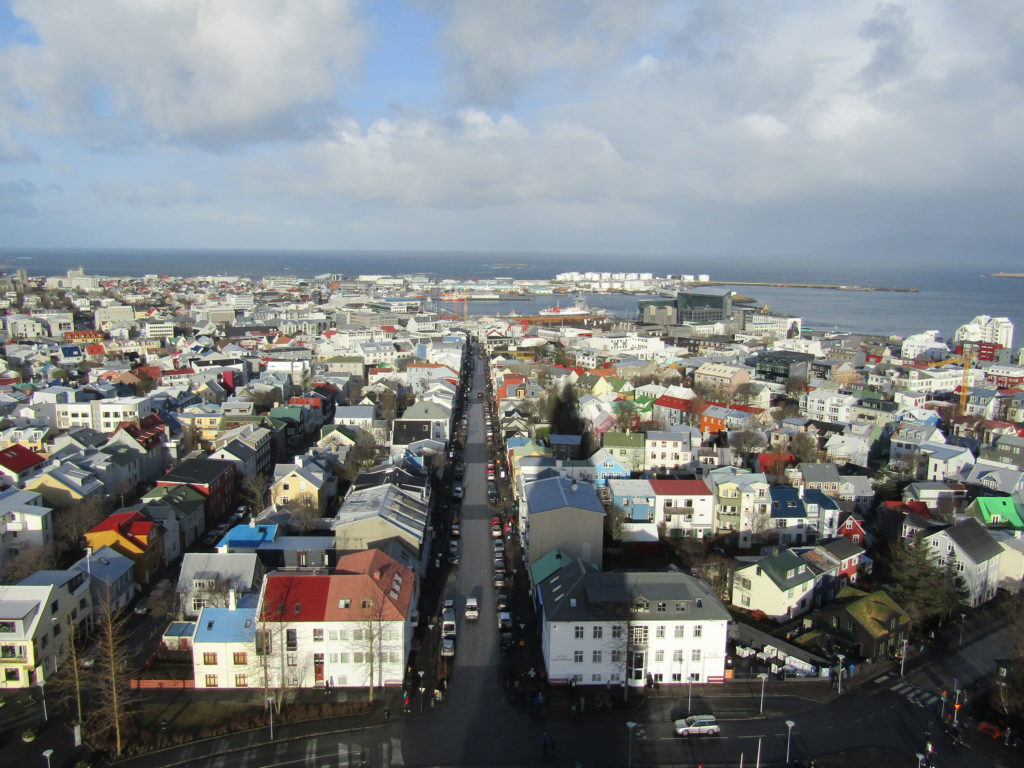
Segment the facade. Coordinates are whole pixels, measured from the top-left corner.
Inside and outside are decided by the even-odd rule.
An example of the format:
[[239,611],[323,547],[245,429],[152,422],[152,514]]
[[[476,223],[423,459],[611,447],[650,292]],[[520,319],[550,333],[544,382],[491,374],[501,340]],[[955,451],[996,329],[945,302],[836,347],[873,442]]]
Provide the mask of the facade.
[[968,518],[954,525],[926,534],[929,556],[941,568],[951,567],[962,579],[967,590],[966,604],[976,608],[994,598],[998,585],[1002,548],[974,518]]
[[88,546],[94,550],[108,546],[131,560],[134,565],[134,578],[139,585],[147,585],[164,563],[164,530],[160,525],[138,511],[111,514],[92,529],[83,535]]
[[530,563],[555,548],[562,549],[571,557],[600,565],[602,560],[605,511],[592,485],[568,480],[558,477],[546,477],[527,484],[520,510],[520,521],[526,559]]
[[9,559],[18,555],[24,547],[46,546],[52,543],[54,538],[51,509],[43,505],[43,501],[40,494],[11,488],[0,492],[0,570],[2,570]]
[[771,486],[764,473],[755,473],[731,467],[725,467],[709,471],[707,482],[712,487],[714,495],[716,530],[739,533],[739,546],[745,547],[770,527],[770,501],[769,490]]
[[815,577],[808,563],[791,550],[785,550],[777,554],[738,568],[733,576],[732,605],[752,611],[757,610],[772,618],[784,620],[803,614],[813,607],[813,592]]
[[703,538],[712,534],[715,530],[714,509],[714,496],[703,480],[651,480],[650,485],[654,495],[654,516],[656,524],[663,525],[667,535],[674,538],[685,537]]

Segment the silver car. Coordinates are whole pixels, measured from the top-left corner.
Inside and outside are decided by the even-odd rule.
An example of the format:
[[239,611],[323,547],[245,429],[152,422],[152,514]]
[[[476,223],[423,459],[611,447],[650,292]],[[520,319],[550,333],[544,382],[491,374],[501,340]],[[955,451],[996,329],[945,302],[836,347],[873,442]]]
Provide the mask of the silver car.
[[712,715],[708,714],[694,715],[684,718],[675,721],[674,728],[676,735],[680,736],[703,735],[718,735],[720,731],[719,725],[716,718]]

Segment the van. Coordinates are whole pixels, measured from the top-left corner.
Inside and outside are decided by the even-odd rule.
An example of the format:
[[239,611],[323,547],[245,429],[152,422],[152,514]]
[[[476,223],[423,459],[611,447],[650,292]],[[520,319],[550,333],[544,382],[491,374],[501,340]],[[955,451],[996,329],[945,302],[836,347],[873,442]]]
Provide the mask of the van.
[[444,611],[442,618],[442,638],[455,638],[457,630],[455,615],[453,611]]
[[470,621],[476,621],[479,617],[479,606],[477,598],[467,598],[465,608],[465,618]]

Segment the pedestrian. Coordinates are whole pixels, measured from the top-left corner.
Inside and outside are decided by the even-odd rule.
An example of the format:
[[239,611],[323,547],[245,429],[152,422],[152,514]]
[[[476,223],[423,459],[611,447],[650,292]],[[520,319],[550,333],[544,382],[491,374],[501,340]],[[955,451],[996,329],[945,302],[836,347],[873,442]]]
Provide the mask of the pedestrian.
[[546,756],[547,754],[549,738],[546,731],[542,733],[541,738],[542,754]]
[[574,702],[571,706],[571,715],[574,720],[577,714],[577,706]]
[[391,711],[389,707],[385,707],[383,711],[384,719],[386,721],[390,721]]

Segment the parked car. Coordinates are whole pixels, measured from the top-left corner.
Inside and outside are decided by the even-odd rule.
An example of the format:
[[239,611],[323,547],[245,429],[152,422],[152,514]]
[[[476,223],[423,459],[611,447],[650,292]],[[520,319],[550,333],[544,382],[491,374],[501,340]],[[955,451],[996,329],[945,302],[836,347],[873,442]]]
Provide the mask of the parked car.
[[498,626],[499,630],[510,630],[512,627],[512,621],[511,614],[506,611],[498,614]]
[[455,485],[452,490],[452,494],[453,498],[458,499],[462,499],[464,495],[464,488],[460,485]]
[[675,733],[679,736],[704,735],[718,735],[720,731],[719,725],[715,716],[708,714],[703,714],[699,715],[694,715],[684,718],[675,721]]
[[507,593],[503,590],[499,590],[496,595],[496,609],[498,613],[504,612],[509,610],[509,598]]
[[455,641],[454,637],[447,637],[442,640],[440,655],[443,657],[454,657],[455,653]]
[[503,553],[505,552],[505,543],[503,539],[499,538],[493,540],[493,547],[496,554]]
[[461,534],[461,529],[459,523],[453,523],[451,529],[451,536],[456,539],[460,538]]
[[494,587],[499,588],[507,586],[506,574],[504,570],[497,569],[494,571],[493,582]]
[[133,610],[136,615],[145,615],[149,613],[150,609],[148,603],[145,599],[142,599],[137,602]]

